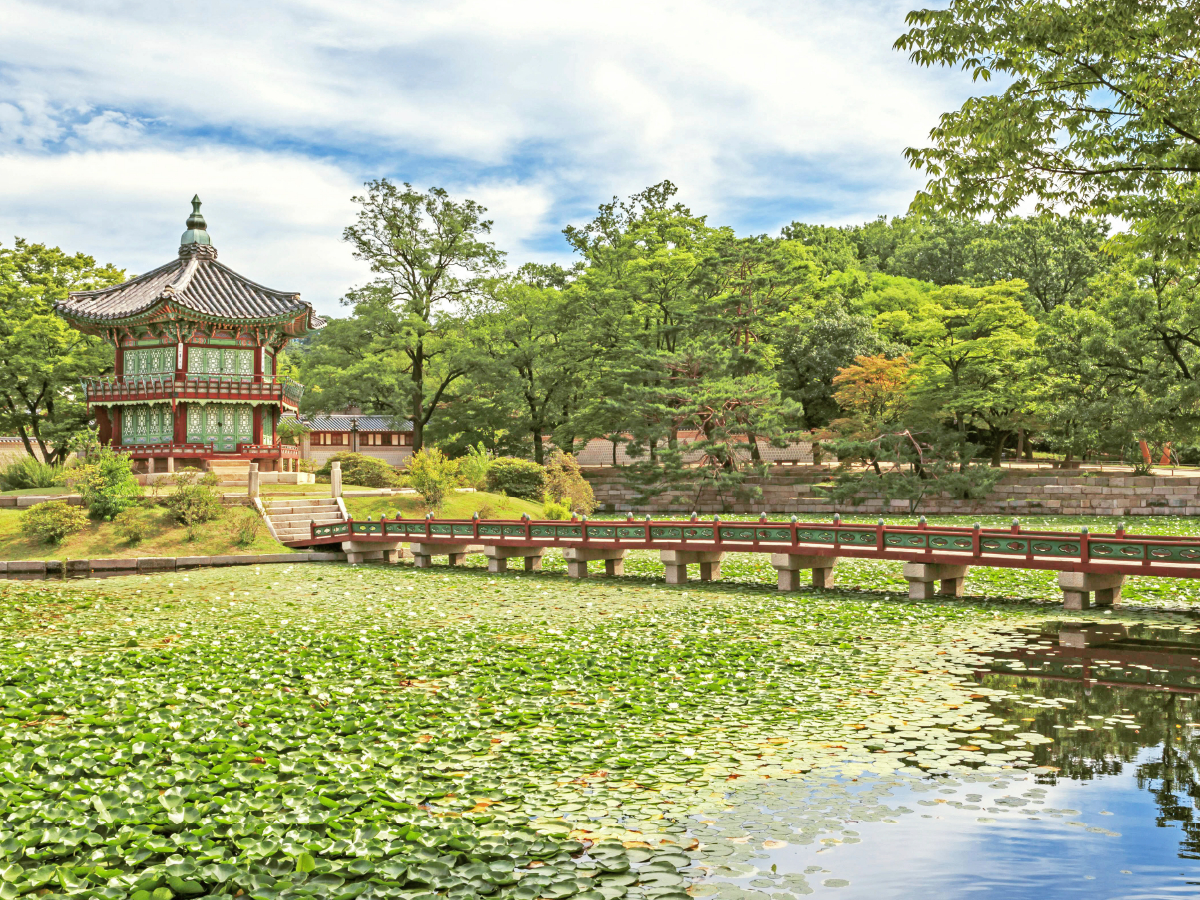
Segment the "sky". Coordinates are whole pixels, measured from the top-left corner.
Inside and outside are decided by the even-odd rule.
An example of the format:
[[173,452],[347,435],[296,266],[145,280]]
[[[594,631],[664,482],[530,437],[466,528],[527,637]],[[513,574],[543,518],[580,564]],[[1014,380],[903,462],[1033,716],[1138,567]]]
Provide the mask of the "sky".
[[370,178],[384,177],[477,200],[489,209],[495,242],[512,264],[571,260],[561,228],[590,220],[599,204],[669,178],[691,210],[743,234],[775,233],[791,220],[844,225],[903,213],[922,181],[902,157],[906,146],[923,145],[939,114],[958,107],[972,86],[962,73],[918,68],[892,47],[908,10],[921,0],[612,0],[568,3],[533,0],[313,0],[179,3],[171,0],[0,0],[0,245],[16,236],[87,253],[138,274],[172,259],[196,192],[221,260],[249,278],[278,289],[298,291],[324,313],[339,314],[339,297],[371,276],[340,237],[356,213],[352,198]]

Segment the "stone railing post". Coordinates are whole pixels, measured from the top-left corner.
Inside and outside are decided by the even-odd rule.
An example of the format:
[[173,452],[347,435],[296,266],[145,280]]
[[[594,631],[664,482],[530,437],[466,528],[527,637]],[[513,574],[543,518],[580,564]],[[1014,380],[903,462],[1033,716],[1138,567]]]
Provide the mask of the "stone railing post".
[[331,465],[331,497],[338,498],[342,496],[342,478],[341,465],[340,461],[334,461]]
[[260,491],[259,463],[253,462],[249,465],[248,482],[248,496],[252,499],[259,497]]

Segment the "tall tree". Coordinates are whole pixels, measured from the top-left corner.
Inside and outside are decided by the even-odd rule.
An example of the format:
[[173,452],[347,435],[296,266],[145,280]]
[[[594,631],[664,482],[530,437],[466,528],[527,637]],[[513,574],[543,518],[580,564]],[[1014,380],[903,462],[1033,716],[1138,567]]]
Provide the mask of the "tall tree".
[[958,110],[944,114],[931,132],[932,146],[907,150],[912,165],[928,174],[928,183],[915,202],[918,209],[1007,216],[1031,197],[1041,210],[1066,209],[1076,213],[1119,217],[1131,222],[1154,245],[1189,254],[1200,238],[1200,69],[1196,60],[1200,23],[1191,0],[1002,0],[952,0],[945,9],[919,9],[908,14],[909,31],[895,42],[919,64],[959,67],[983,83],[1001,75],[1004,89],[970,98]]
[[352,199],[361,206],[356,223],[345,229],[344,239],[352,245],[355,257],[368,263],[377,277],[371,283],[350,291],[342,302],[353,308],[353,319],[329,328],[314,342],[307,369],[318,390],[309,403],[321,403],[324,398],[362,396],[367,406],[412,420],[414,451],[423,447],[425,429],[450,387],[468,371],[455,357],[462,342],[463,305],[477,296],[499,268],[503,255],[486,238],[493,224],[483,216],[487,210],[472,200],[455,201],[440,187],[421,193],[406,183],[400,188],[385,178],[368,182],[366,194]]
[[111,265],[97,266],[93,258],[81,253],[69,255],[58,249],[17,238],[12,249],[0,247],[0,429],[20,436],[27,452],[53,463],[62,461],[69,452],[72,438],[86,428],[89,415],[81,393],[80,378],[112,372],[113,352],[103,341],[73,329],[52,311],[54,302],[65,300],[69,291],[104,287],[121,282],[125,274]]
[[1111,259],[1102,249],[1109,227],[1098,220],[1078,217],[1062,217],[1045,213],[1025,218],[1013,217],[990,229],[968,246],[967,281],[978,286],[1019,279],[1026,282],[1031,312],[1041,317],[1063,304],[1080,305],[1087,296],[1089,282],[1109,268]]

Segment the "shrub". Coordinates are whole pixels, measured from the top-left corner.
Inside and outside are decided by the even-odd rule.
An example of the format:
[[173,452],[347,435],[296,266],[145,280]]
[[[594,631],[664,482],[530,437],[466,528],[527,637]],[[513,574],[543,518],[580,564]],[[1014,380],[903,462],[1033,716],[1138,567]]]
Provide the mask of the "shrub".
[[427,447],[410,457],[407,473],[409,483],[422,497],[427,508],[435,511],[440,509],[447,495],[453,486],[457,470],[457,462],[449,459],[436,447]]
[[120,512],[113,520],[114,531],[121,540],[130,545],[137,545],[146,537],[146,524],[144,514],[138,507],[131,507]]
[[476,447],[468,447],[466,455],[458,459],[458,470],[460,484],[465,487],[481,490],[486,487],[488,470],[491,464],[488,452],[481,441]]
[[489,490],[511,496],[541,502],[545,486],[545,470],[534,461],[511,457],[500,457],[492,461],[488,469],[486,482]]
[[496,513],[496,508],[489,502],[486,501],[481,503],[475,513],[481,519],[486,519],[493,518]]
[[544,519],[551,520],[568,520],[571,516],[571,510],[565,505],[550,500],[544,504],[542,514]]
[[49,544],[59,544],[67,535],[78,532],[88,525],[88,517],[84,509],[71,505],[64,501],[58,501],[39,504],[29,509],[21,515],[21,530],[28,537]]
[[26,455],[11,463],[0,472],[0,490],[21,490],[53,487],[64,483],[63,467],[46,464],[34,457]]
[[175,521],[191,529],[196,525],[217,519],[223,514],[224,510],[218,488],[219,481],[213,473],[201,473],[197,471],[178,472],[173,478],[174,490],[166,499],[165,503]]
[[387,488],[399,486],[400,480],[396,470],[381,459],[354,452],[342,451],[332,455],[316,473],[319,477],[330,478],[332,463],[336,461],[341,463],[343,483],[368,487]]
[[552,453],[545,467],[545,496],[549,499],[566,506],[570,511],[583,514],[589,514],[595,509],[595,500],[592,488],[583,476],[578,463],[572,455],[556,449]]
[[142,489],[132,471],[131,460],[127,455],[113,451],[110,447],[104,446],[93,450],[86,464],[75,469],[70,478],[70,482],[81,495],[84,503],[92,517],[110,520],[124,510],[136,505],[142,494]]
[[249,508],[240,508],[236,513],[232,528],[238,546],[244,548],[252,546],[257,540],[263,530],[263,522],[257,511]]

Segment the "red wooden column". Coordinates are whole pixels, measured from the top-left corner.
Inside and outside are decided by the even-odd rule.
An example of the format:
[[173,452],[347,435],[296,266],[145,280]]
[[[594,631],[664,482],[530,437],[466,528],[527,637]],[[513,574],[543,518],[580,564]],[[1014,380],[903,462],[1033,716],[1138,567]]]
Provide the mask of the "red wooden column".
[[114,374],[114,378],[118,380],[123,379],[124,369],[124,350],[118,341],[115,347]]
[[120,406],[113,406],[111,416],[111,446],[116,447],[120,445],[122,440],[122,410]]
[[113,435],[113,426],[109,411],[106,407],[96,406],[95,410],[98,432],[98,439],[101,445],[111,444]]
[[[263,381],[264,369],[263,361],[266,350],[262,345],[255,348],[254,357],[254,381],[260,383]],[[256,443],[261,443],[257,438]]]
[[187,436],[186,403],[177,403],[175,409],[173,427],[173,442],[177,444],[183,444],[187,442]]
[[[263,406],[260,404],[253,407],[253,443],[260,446],[263,442]],[[261,378],[261,371],[257,373]]]

